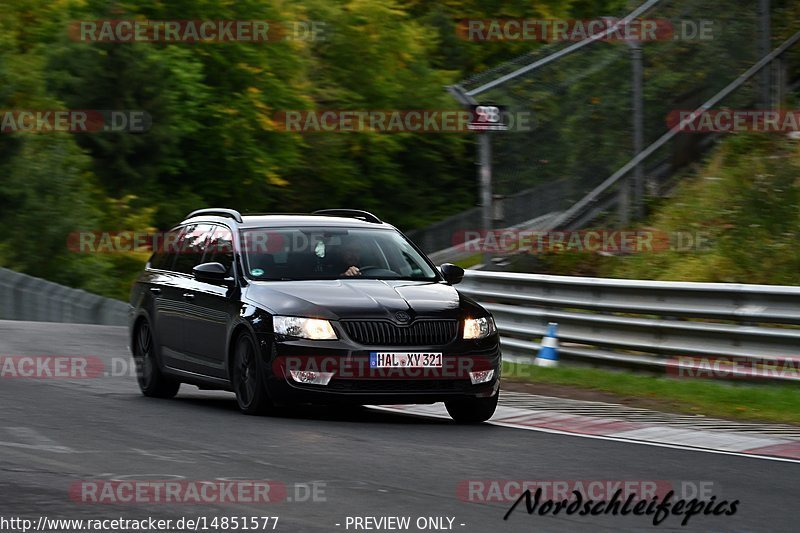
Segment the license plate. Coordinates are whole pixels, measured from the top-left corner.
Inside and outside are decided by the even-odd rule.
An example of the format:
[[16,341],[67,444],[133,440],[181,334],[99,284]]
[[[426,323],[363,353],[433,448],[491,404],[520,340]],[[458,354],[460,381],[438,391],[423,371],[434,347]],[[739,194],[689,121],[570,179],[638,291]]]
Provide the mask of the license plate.
[[370,368],[410,368],[414,367],[433,368],[438,368],[442,367],[442,353],[418,353],[396,352],[370,352]]

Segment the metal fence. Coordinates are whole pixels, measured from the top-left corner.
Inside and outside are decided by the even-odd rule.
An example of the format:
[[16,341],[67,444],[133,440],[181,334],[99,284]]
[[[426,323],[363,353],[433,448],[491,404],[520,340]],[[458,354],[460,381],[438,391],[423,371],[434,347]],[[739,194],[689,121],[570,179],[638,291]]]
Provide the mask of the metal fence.
[[[572,183],[567,180],[555,180],[511,195],[496,197],[494,203],[494,219],[496,227],[511,227],[537,218],[556,210],[563,211],[572,205]],[[464,232],[482,229],[481,207],[475,207],[424,228],[410,231],[406,234],[427,253],[441,252],[462,242],[458,239]],[[452,260],[448,254],[448,260]]]
[[[685,135],[680,129],[683,121],[665,133],[596,187],[582,199],[561,215],[554,223],[555,228],[581,228],[602,214],[608,207],[610,201],[618,206],[629,196],[626,192],[631,186],[630,175],[637,167],[650,159],[660,157]],[[753,93],[756,77],[766,69],[786,71],[786,56],[791,51],[796,51],[796,46],[800,39],[800,30],[778,47],[765,56],[697,108],[698,113],[716,109],[723,104],[735,107],[745,107],[740,103],[749,101],[747,95]],[[787,88],[783,87],[776,92],[783,96]],[[782,75],[784,86],[790,75]],[[734,104],[740,102],[739,106]]]
[[108,325],[126,326],[129,306],[124,302],[103,297],[2,268],[0,268],[0,319]]
[[[549,322],[559,323],[560,356],[567,360],[595,365],[663,371],[689,365],[688,358],[724,359],[744,364],[784,364],[788,361],[800,362],[800,287],[713,283],[669,282],[469,271],[459,289],[484,305],[495,317],[500,332],[504,358],[532,361],[540,347],[539,341],[545,333]],[[731,377],[747,377],[749,371],[734,368],[727,374]],[[776,378],[792,379],[788,374],[775,374]]]
[[493,132],[486,162],[492,191],[483,191],[481,203],[493,214],[482,213],[484,206],[471,209],[425,228],[409,232],[409,236],[440,261],[457,261],[473,255],[454,245],[453,237],[466,229],[488,229],[488,220],[494,228],[519,227],[526,221],[536,225],[547,215],[570,208],[556,217],[548,217],[549,229],[580,228],[599,220],[610,226],[626,226],[632,213],[638,219],[644,215],[643,199],[667,196],[678,181],[719,141],[719,133],[685,133],[670,129],[672,111],[696,109],[778,107],[785,103],[791,80],[800,80],[800,52],[791,39],[759,63],[779,43],[794,32],[800,10],[788,0],[724,0],[711,4],[690,0],[630,0],[628,18],[652,18],[671,27],[671,38],[641,43],[586,39],[577,43],[563,42],[545,45],[494,68],[479,73],[448,89],[460,103],[502,103],[513,112],[525,112],[535,117],[532,131]]
[[[644,198],[655,198],[669,193],[674,175],[684,172],[709,149],[711,134],[687,133],[662,137],[671,127],[667,118],[673,111],[697,109],[764,57],[774,46],[796,32],[796,8],[786,2],[774,1],[770,11],[768,1],[736,0],[701,2],[694,0],[651,0],[630,2],[636,9],[628,16],[669,21],[675,33],[668,39],[641,43],[594,40],[549,45],[460,82],[455,92],[480,103],[505,104],[510,111],[532,113],[535,126],[531,132],[503,132],[491,134],[491,178],[494,194],[508,194],[543,181],[566,178],[572,181],[573,202],[591,197],[590,215],[573,217],[558,226],[571,227],[602,216],[614,225],[627,225],[630,208],[641,219]],[[726,107],[744,109],[779,106],[784,100],[786,81],[798,78],[798,51],[786,48],[758,69],[707,108]],[[649,144],[648,153],[609,184],[609,177]],[[707,38],[695,38],[682,30],[708,22],[711,30]]]

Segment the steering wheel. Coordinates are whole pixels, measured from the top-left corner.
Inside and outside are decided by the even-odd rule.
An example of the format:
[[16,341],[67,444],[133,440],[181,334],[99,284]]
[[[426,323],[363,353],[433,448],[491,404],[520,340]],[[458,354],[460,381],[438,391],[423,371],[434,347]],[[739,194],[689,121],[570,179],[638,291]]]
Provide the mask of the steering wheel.
[[[381,267],[373,265],[366,265],[361,267],[357,267],[360,275],[368,274],[366,273],[371,272],[378,271],[385,272],[390,272],[395,273],[393,271],[389,271]],[[355,277],[359,276],[346,276],[343,274],[338,277],[350,278]]]

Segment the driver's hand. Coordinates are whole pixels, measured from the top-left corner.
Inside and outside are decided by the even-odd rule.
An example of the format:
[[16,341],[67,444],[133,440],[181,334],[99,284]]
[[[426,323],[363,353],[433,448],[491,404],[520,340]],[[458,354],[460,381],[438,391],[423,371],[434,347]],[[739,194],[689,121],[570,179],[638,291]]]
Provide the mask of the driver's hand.
[[341,275],[348,276],[360,276],[361,274],[360,270],[355,266],[351,266]]

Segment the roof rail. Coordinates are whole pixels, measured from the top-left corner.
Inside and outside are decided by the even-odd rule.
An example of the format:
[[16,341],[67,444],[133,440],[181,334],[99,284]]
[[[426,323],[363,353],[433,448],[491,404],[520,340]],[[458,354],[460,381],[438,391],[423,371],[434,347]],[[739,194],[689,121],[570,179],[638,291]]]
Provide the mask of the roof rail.
[[383,224],[382,220],[372,213],[363,210],[349,209],[323,209],[312,212],[313,215],[336,216],[360,219],[370,223]]
[[241,214],[236,210],[224,208],[209,208],[205,209],[200,209],[192,212],[185,218],[188,219],[203,215],[209,215],[232,218],[238,223],[242,223],[243,221]]

